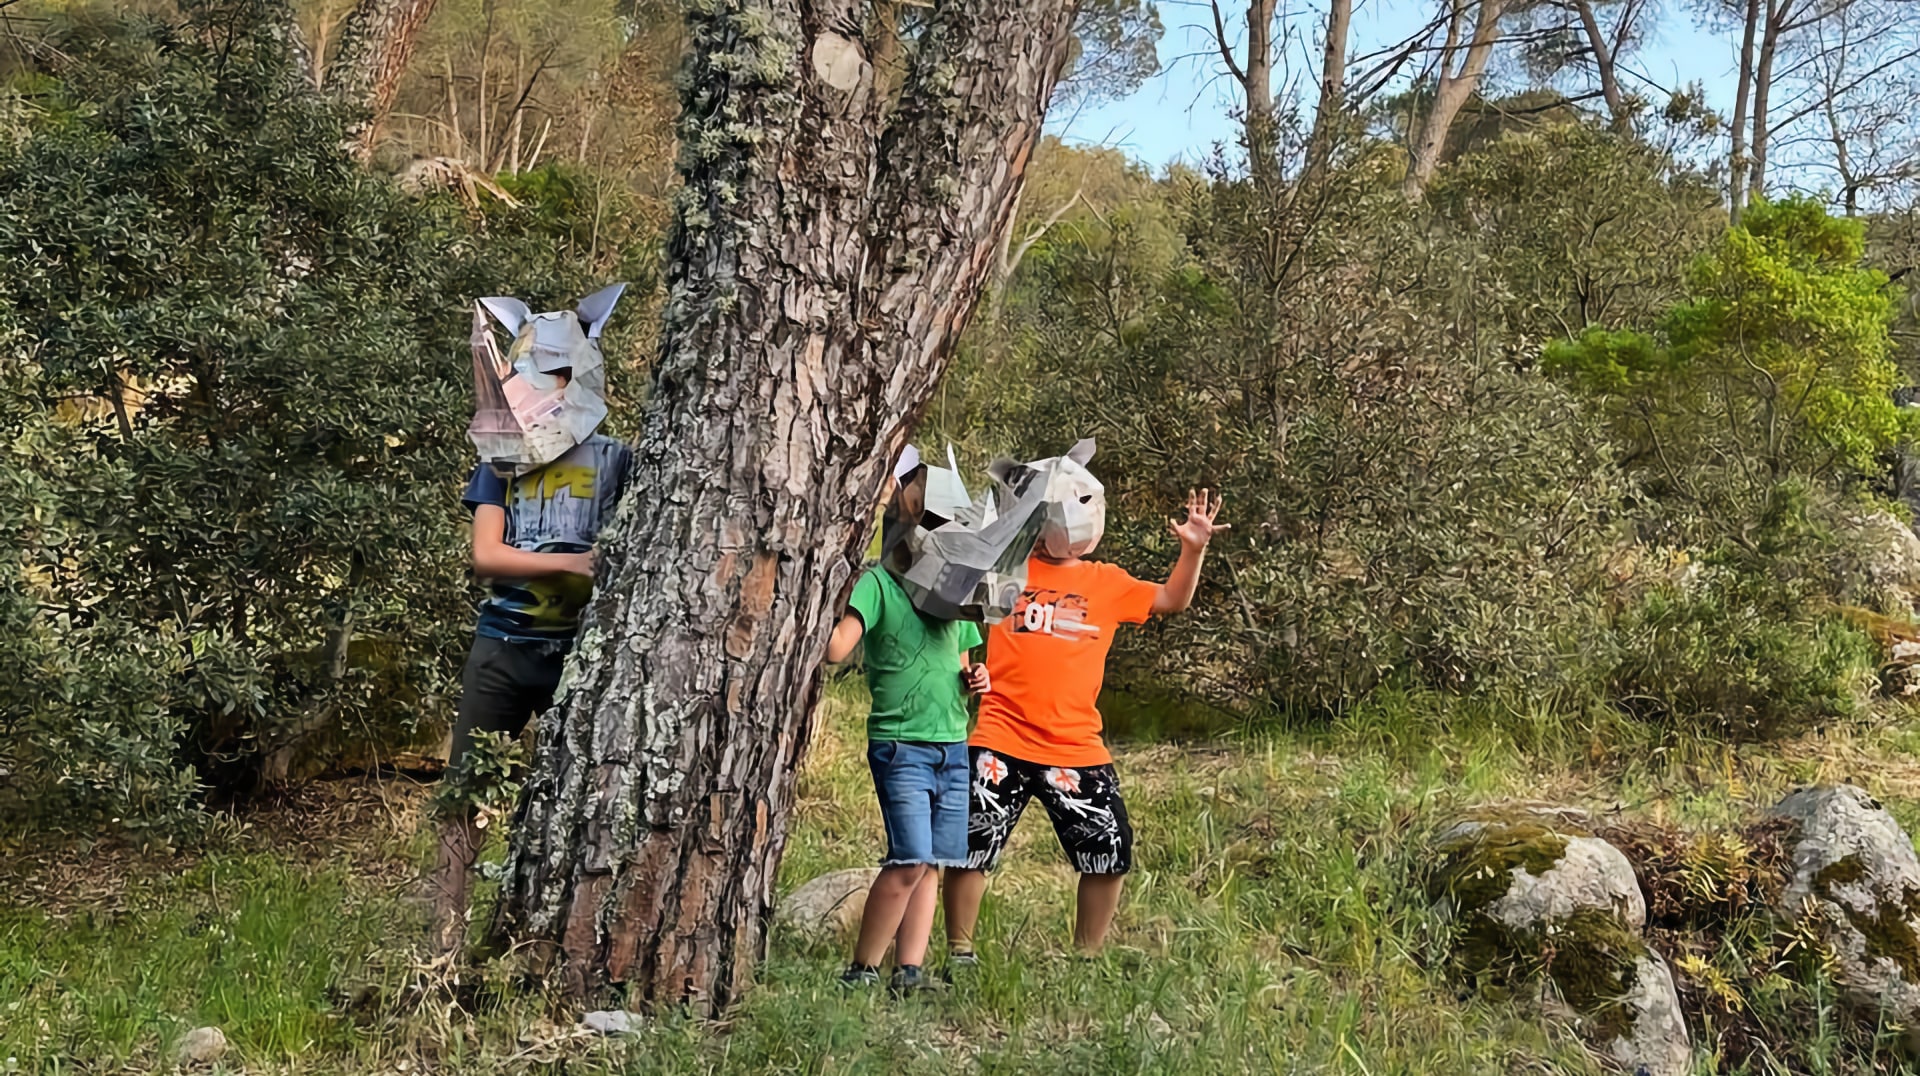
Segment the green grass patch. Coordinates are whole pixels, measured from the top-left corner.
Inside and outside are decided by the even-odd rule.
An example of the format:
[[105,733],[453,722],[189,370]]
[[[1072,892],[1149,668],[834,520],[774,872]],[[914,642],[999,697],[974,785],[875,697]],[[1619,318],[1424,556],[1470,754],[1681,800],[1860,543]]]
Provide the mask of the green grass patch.
[[[1068,953],[1073,878],[1040,811],[1024,822],[988,892],[978,939],[984,961],[974,981],[937,998],[892,1001],[883,992],[846,996],[836,983],[845,947],[776,934],[759,984],[720,1025],[665,1014],[634,1039],[610,1043],[579,1034],[565,1005],[494,966],[439,979],[415,962],[421,927],[408,882],[425,851],[417,825],[426,790],[382,789],[394,809],[305,824],[326,838],[301,850],[263,832],[231,838],[175,873],[138,877],[110,900],[44,909],[24,900],[0,907],[0,1064],[35,1073],[145,1072],[168,1067],[177,1036],[202,1023],[221,1027],[232,1043],[226,1072],[553,1072],[1058,1073],[1062,1071],[1427,1073],[1600,1071],[1569,1030],[1525,1005],[1462,994],[1438,949],[1443,933],[1416,881],[1436,830],[1479,803],[1532,799],[1690,821],[1752,815],[1801,779],[1860,779],[1908,819],[1920,776],[1912,735],[1895,725],[1835,730],[1819,742],[1759,747],[1658,740],[1641,725],[1528,714],[1524,709],[1387,697],[1320,729],[1253,732],[1195,745],[1125,745],[1116,761],[1140,841],[1136,865],[1107,956],[1087,965]],[[782,889],[832,869],[875,862],[881,833],[863,751],[864,694],[850,678],[832,684],[802,781]]]

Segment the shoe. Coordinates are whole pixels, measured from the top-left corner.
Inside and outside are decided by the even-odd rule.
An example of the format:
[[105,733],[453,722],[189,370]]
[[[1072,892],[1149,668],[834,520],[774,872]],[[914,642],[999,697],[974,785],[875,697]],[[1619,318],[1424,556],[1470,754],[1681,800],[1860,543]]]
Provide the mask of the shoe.
[[976,953],[972,951],[950,952],[942,975],[943,979],[950,985],[968,983],[977,978],[979,974],[980,962]]
[[855,962],[850,964],[839,979],[842,989],[855,990],[877,985],[880,981],[878,969]]
[[889,992],[897,997],[939,989],[944,985],[926,975],[922,967],[917,965],[903,965],[895,968],[889,982]]

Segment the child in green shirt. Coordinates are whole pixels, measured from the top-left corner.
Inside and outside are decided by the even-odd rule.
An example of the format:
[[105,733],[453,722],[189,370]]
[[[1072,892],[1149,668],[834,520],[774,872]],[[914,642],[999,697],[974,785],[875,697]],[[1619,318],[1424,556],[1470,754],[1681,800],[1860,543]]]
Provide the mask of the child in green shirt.
[[[827,661],[845,661],[858,643],[865,642],[865,671],[872,699],[868,725],[868,756],[887,839],[887,850],[867,899],[852,962],[841,980],[849,987],[874,983],[890,942],[896,946],[895,991],[913,990],[927,985],[923,965],[937,901],[938,867],[964,866],[968,855],[968,693],[988,690],[985,665],[971,665],[968,652],[983,641],[975,623],[928,618],[916,608],[884,562],[868,569],[856,583],[848,609],[830,637]],[[910,454],[904,474],[896,473],[889,522],[918,515],[918,505],[901,503],[916,499],[917,454]]]

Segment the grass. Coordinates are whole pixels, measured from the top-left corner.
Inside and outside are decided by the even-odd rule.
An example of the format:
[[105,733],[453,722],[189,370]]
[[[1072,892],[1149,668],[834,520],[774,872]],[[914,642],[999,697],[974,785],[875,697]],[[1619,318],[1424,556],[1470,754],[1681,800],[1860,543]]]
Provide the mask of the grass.
[[[1433,832],[1467,806],[1492,800],[1539,799],[1692,824],[1751,816],[1800,782],[1850,780],[1867,786],[1910,827],[1920,820],[1920,734],[1893,721],[1761,747],[1655,740],[1635,726],[1477,712],[1391,698],[1324,729],[1272,733],[1195,746],[1127,745],[1117,759],[1139,837],[1138,861],[1108,955],[1089,966],[1067,956],[1071,879],[1042,817],[1026,821],[988,895],[979,936],[984,966],[971,987],[925,1001],[842,995],[835,981],[843,946],[777,935],[759,986],[721,1025],[664,1015],[631,1040],[607,1043],[575,1030],[573,1015],[548,995],[517,986],[501,967],[466,973],[455,991],[417,989],[420,916],[407,899],[426,850],[417,822],[425,790],[403,782],[341,782],[255,816],[199,853],[136,856],[108,849],[66,849],[15,857],[0,911],[0,1072],[147,1072],[171,1068],[172,1043],[191,1026],[216,1024],[233,1044],[219,1071],[256,1073],[1049,1072],[1597,1073],[1571,1031],[1527,1005],[1464,994],[1431,966],[1437,926],[1409,881]],[[835,684],[804,778],[781,883],[787,889],[825,870],[874,862],[880,833],[864,762],[858,685]]]

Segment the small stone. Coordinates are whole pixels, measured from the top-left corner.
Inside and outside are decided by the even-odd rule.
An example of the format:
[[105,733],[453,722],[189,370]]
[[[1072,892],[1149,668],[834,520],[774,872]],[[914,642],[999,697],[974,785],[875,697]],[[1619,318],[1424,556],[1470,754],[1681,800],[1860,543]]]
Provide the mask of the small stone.
[[1537,876],[1520,867],[1511,870],[1512,881],[1506,893],[1488,908],[1489,914],[1514,929],[1530,929],[1539,924],[1564,920],[1583,908],[1612,911],[1628,929],[1637,931],[1645,925],[1646,909],[1634,869],[1622,853],[1606,841],[1591,837],[1569,836],[1557,863]]
[[1657,1076],[1685,1076],[1692,1071],[1692,1047],[1669,968],[1640,935],[1647,913],[1634,869],[1623,853],[1561,811],[1510,808],[1505,819],[1470,819],[1446,829],[1437,837],[1438,869],[1429,881],[1428,894],[1463,929],[1455,939],[1475,975],[1512,954],[1545,964],[1560,1005],[1583,1022],[1591,1038],[1627,1071]]
[[1879,511],[1845,521],[1841,529],[1844,537],[1840,567],[1850,575],[1861,578],[1870,593],[1861,596],[1871,603],[1883,604],[1891,609],[1913,608],[1920,595],[1920,538],[1910,526],[1887,512]]
[[830,872],[805,883],[780,901],[775,920],[783,927],[805,934],[840,937],[857,930],[863,914],[867,893],[880,872],[878,868],[854,868]]
[[222,1030],[216,1027],[207,1026],[193,1029],[180,1040],[177,1050],[179,1060],[182,1065],[209,1065],[218,1060],[227,1050],[228,1042]]
[[620,1010],[602,1010],[587,1013],[582,1017],[580,1023],[582,1027],[605,1036],[619,1036],[635,1034],[641,1030],[643,1019],[638,1014]]

